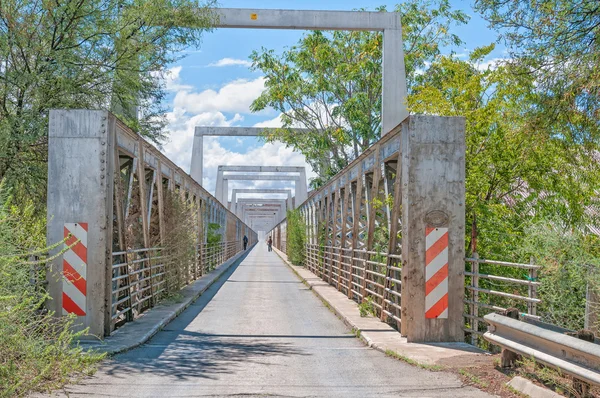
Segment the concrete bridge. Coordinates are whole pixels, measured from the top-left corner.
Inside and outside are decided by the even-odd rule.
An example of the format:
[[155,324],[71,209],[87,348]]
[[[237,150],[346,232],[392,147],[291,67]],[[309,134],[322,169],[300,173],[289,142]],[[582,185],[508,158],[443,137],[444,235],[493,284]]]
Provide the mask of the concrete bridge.
[[[222,134],[216,129],[198,128],[190,176],[107,111],[57,110],[50,113],[48,204],[48,242],[65,242],[51,253],[55,257],[48,283],[53,300],[47,305],[59,315],[75,314],[75,328],[84,329],[104,341],[82,343],[114,354],[131,349],[105,363],[98,374],[81,385],[67,388],[70,395],[160,396],[191,395],[234,396],[244,394],[260,396],[486,396],[482,392],[464,385],[454,374],[435,374],[385,356],[381,351],[420,362],[423,368],[464,356],[480,357],[465,342],[465,329],[476,335],[478,330],[465,327],[465,255],[464,251],[465,153],[465,119],[428,116],[408,116],[402,104],[406,94],[399,16],[391,13],[254,10],[221,10],[221,27],[241,27],[370,30],[384,31],[384,64],[383,137],[321,189],[308,193],[305,168],[266,165],[249,167],[221,165],[214,197],[202,185],[202,136]],[[297,208],[306,234],[303,268],[288,262],[287,211]],[[232,190],[230,200],[227,180],[289,180],[295,189]],[[184,297],[180,303],[167,303],[163,299],[174,292]],[[265,236],[273,237],[275,252],[266,251]],[[243,129],[230,134],[257,135],[259,131]],[[358,306],[367,306],[371,316],[362,318]],[[357,335],[377,350],[363,346]],[[248,251],[243,249],[244,236],[248,239]]]

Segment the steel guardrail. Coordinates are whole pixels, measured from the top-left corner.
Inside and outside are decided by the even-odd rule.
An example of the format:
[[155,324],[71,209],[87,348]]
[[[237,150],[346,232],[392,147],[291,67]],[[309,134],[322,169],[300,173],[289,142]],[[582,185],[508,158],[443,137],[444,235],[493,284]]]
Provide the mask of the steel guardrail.
[[557,369],[564,373],[591,384],[600,386],[600,345],[550,330],[525,322],[495,313],[490,313],[483,318],[489,324],[488,330],[483,336],[488,342],[526,357],[532,358],[537,362]]

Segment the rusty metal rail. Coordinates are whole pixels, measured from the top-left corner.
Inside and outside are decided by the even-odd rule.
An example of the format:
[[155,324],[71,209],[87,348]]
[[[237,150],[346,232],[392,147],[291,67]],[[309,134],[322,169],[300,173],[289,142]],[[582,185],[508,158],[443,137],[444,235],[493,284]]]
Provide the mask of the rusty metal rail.
[[166,292],[176,292],[222,264],[244,249],[241,241],[229,241],[227,242],[204,243],[198,246],[196,260],[191,262],[179,259],[167,249],[156,247],[117,252],[113,252],[111,306],[111,318],[114,328],[137,318],[145,311],[153,307],[164,297]]
[[372,305],[376,315],[382,318],[392,318],[400,329],[401,323],[400,289],[401,285],[401,267],[387,264],[389,259],[399,260],[401,256],[378,252],[330,246],[322,246],[311,244],[306,246],[306,268],[336,288],[358,303],[368,300]]
[[[466,258],[465,285],[465,326],[464,331],[471,335],[471,343],[476,346],[479,339],[484,333],[485,322],[483,315],[494,311],[501,312],[510,307],[517,307],[521,312],[521,316],[536,319],[540,318],[537,314],[537,304],[541,302],[537,295],[537,287],[541,284],[537,280],[537,272],[542,267],[538,265],[483,259],[475,252],[472,257]],[[504,275],[493,275],[500,273]]]
[[489,325],[488,331],[482,336],[488,341],[503,348],[527,357],[533,358],[538,362],[557,369],[569,375],[594,385],[600,385],[600,345],[582,340],[498,314],[488,314],[484,318]]

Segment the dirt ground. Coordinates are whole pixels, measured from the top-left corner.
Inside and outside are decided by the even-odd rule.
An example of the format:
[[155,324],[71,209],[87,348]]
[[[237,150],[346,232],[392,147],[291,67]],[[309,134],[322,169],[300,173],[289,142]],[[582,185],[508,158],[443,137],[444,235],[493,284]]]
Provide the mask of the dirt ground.
[[506,385],[514,376],[520,376],[529,379],[538,385],[552,390],[567,397],[582,398],[600,398],[600,389],[594,388],[584,397],[574,389],[571,378],[553,370],[527,360],[522,360],[520,366],[514,369],[501,369],[500,364],[500,354],[483,354],[476,357],[469,355],[454,357],[450,360],[440,361],[439,365],[443,366],[445,370],[455,373],[466,383],[494,395],[504,398],[521,398],[527,396]]

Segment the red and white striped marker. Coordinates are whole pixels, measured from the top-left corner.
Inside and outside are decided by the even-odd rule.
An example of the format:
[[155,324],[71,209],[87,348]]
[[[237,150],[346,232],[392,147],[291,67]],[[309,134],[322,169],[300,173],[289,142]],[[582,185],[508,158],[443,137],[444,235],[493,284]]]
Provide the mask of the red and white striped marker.
[[425,315],[427,319],[448,319],[448,228],[444,228],[426,227],[426,256],[425,254],[426,272]]
[[62,311],[63,315],[72,314],[79,316],[86,316],[86,300],[87,240],[88,223],[65,223],[64,228],[65,248],[75,245],[63,253],[63,293],[62,295],[63,307]]

